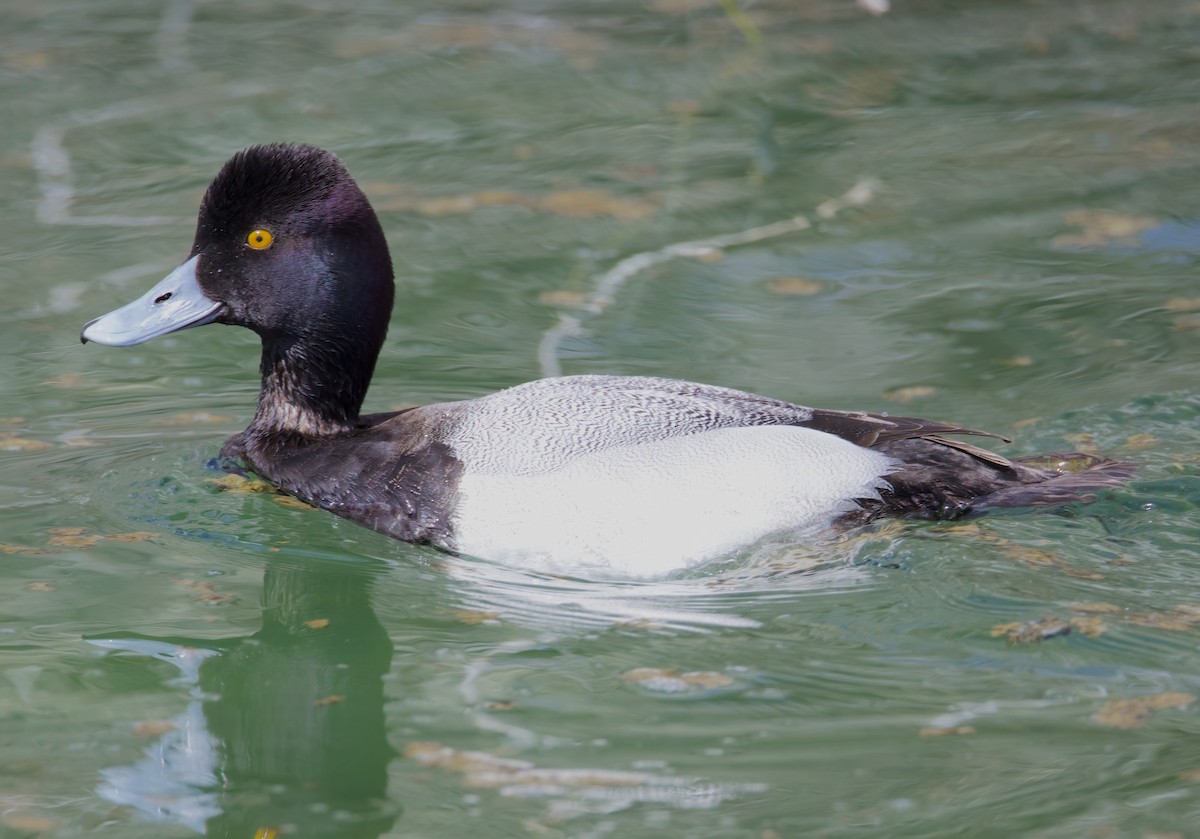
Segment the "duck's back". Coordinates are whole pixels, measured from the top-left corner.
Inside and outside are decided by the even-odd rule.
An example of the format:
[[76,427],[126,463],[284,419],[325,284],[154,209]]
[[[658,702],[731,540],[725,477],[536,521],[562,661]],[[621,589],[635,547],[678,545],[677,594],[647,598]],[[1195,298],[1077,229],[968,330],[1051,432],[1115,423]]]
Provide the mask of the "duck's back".
[[726,388],[664,378],[621,376],[589,375],[536,380],[469,401],[442,406],[455,417],[446,440],[468,461],[473,471],[526,475],[552,472],[567,466],[576,458],[616,448],[642,446],[669,439],[722,429],[802,424],[811,420],[814,411],[800,406]]

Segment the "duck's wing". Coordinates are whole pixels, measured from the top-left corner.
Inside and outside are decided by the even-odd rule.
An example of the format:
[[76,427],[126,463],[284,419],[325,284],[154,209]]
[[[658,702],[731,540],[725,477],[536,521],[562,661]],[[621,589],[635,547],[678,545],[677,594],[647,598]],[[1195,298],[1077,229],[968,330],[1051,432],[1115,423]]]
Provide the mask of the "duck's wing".
[[560,469],[577,457],[606,450],[637,446],[718,429],[775,425],[799,425],[812,417],[810,409],[726,388],[661,378],[587,375],[536,380],[469,401],[432,406],[428,410],[441,411],[447,418],[446,442],[477,470],[511,474],[536,474]]
[[905,440],[921,439],[957,450],[1000,467],[1010,467],[1013,463],[1003,456],[967,442],[947,439],[943,436],[948,434],[984,437],[1010,443],[1010,439],[996,433],[968,428],[961,425],[908,417],[899,417],[867,412],[846,412],[822,409],[811,409],[812,418],[798,425],[838,436],[863,447],[887,449],[890,444]]

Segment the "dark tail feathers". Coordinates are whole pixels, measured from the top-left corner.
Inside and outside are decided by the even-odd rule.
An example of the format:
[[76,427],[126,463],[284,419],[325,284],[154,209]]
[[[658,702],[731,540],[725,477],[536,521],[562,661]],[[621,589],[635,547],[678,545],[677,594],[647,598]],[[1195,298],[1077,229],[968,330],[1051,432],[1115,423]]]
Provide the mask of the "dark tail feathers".
[[849,515],[851,520],[870,520],[882,516],[951,520],[992,508],[1065,505],[1093,501],[1096,493],[1123,485],[1138,470],[1135,464],[1086,453],[1044,454],[1008,460],[996,455],[984,456],[968,447],[951,445],[933,437],[891,441],[875,447],[896,459],[900,465],[884,479],[890,484],[877,499],[859,499],[861,510]]
[[1118,461],[1102,456],[1074,452],[1062,454],[1054,453],[1018,458],[1013,461],[1015,465],[1045,476],[1033,482],[1024,482],[1000,488],[975,500],[975,507],[1005,507],[1048,506],[1093,502],[1096,493],[1123,485],[1137,472],[1137,465],[1126,461]]

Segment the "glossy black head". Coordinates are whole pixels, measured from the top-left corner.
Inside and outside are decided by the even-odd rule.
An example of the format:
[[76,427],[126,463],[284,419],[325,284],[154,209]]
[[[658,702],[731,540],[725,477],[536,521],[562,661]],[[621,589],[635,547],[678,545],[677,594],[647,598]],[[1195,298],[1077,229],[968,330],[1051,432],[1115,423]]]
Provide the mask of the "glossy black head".
[[246,326],[261,335],[263,385],[254,427],[307,434],[342,430],[357,418],[387,329],[393,298],[393,275],[385,238],[370,203],[335,156],[306,144],[250,147],[234,156],[215,177],[202,201],[191,257],[137,300],[85,324],[80,339],[115,346],[133,346],[166,334],[213,322]]
[[217,321],[251,328],[263,338],[261,414],[289,412],[279,406],[293,405],[302,411],[336,423],[350,422],[357,416],[387,330],[394,294],[392,267],[383,231],[369,202],[337,157],[309,145],[255,145],[235,155],[214,178],[201,204],[192,255],[198,284],[206,297],[222,304]]
[[227,162],[210,185],[201,204],[191,256],[199,256],[195,275],[204,294],[224,305],[218,321],[248,327],[266,338],[290,339],[341,335],[374,342],[376,352],[385,334],[393,299],[392,269],[384,235],[370,203],[338,159],[330,153],[309,145],[273,145],[249,147]]

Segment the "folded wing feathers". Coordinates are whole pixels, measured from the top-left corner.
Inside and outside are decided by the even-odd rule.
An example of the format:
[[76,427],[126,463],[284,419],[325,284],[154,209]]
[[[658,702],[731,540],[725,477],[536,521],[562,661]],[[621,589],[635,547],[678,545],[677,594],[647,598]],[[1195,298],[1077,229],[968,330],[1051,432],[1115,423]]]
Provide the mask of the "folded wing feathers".
[[944,434],[957,434],[992,438],[1008,443],[1010,439],[996,433],[966,428],[959,425],[908,417],[895,417],[865,412],[843,412],[817,409],[813,411],[812,419],[802,425],[835,435],[861,446],[872,448],[889,441],[918,438],[961,451],[986,462],[1008,469],[1013,465],[1007,458],[970,443],[944,438]]

